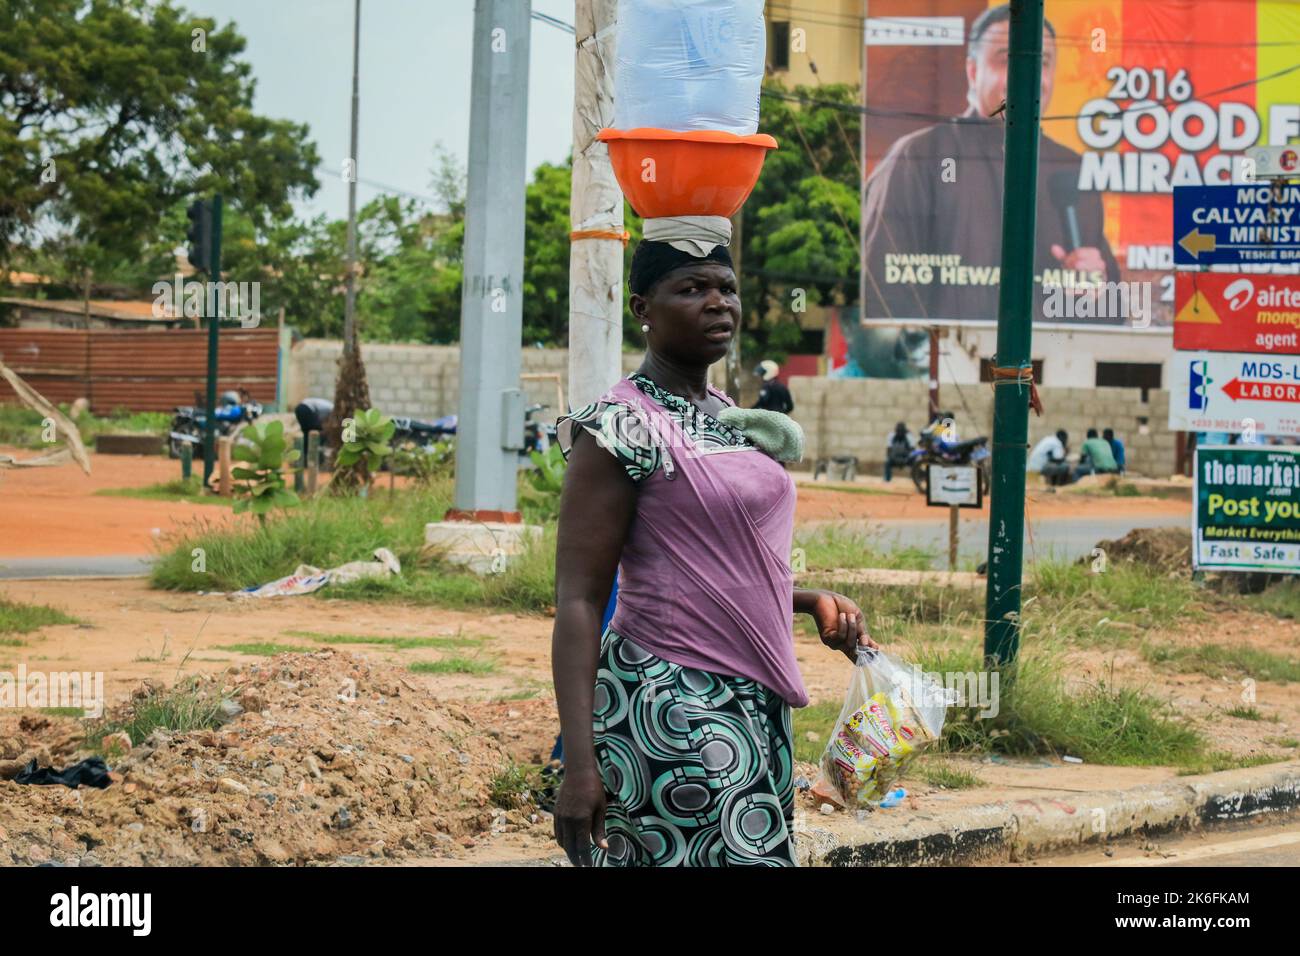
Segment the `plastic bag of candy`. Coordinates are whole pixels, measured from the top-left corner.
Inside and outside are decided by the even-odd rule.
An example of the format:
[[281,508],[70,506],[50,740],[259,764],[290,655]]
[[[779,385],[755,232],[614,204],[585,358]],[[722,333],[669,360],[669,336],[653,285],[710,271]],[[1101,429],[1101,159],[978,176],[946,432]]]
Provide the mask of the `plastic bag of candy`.
[[921,749],[939,739],[947,707],[954,703],[955,692],[946,690],[917,667],[903,663],[875,649],[863,647],[858,649],[857,660],[840,715],[821,759],[820,774],[812,792],[845,806],[860,806],[879,799]]

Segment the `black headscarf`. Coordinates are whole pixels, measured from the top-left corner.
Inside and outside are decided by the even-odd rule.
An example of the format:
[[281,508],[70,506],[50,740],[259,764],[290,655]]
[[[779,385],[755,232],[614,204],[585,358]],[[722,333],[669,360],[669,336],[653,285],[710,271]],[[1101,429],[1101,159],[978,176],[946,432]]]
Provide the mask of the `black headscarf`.
[[682,266],[705,261],[712,261],[734,268],[733,261],[726,245],[717,245],[703,258],[678,249],[664,241],[642,240],[638,244],[633,256],[629,273],[629,287],[632,294],[645,295],[656,282],[669,272]]

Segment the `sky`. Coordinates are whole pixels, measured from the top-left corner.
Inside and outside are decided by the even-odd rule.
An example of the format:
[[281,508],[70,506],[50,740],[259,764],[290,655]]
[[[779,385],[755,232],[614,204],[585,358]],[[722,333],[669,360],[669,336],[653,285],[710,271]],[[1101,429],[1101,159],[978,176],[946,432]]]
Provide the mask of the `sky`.
[[[358,206],[386,190],[366,184],[367,180],[428,197],[435,143],[442,143],[464,166],[468,148],[474,0],[361,0]],[[256,83],[254,105],[259,115],[307,123],[326,170],[317,172],[320,188],[312,198],[297,204],[300,215],[346,217],[347,189],[338,171],[349,150],[353,0],[182,0],[188,9],[224,24],[233,21],[248,43],[243,58],[251,65]],[[526,169],[530,172],[543,161],[562,162],[571,150],[574,77],[574,36],[542,22],[532,20]],[[533,0],[533,10],[573,24],[573,0]]]

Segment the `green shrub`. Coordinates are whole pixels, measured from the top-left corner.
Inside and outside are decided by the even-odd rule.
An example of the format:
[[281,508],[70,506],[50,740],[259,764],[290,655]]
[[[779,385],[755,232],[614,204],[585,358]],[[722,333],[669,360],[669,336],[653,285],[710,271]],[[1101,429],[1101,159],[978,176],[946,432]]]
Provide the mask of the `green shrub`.
[[300,501],[297,495],[285,485],[283,469],[296,461],[300,455],[296,449],[290,449],[283,433],[284,427],[281,421],[276,420],[265,423],[248,425],[241,433],[241,441],[233,446],[232,456],[235,460],[247,463],[248,467],[235,466],[231,474],[236,480],[234,507],[236,514],[251,510],[263,524],[269,512],[277,508],[283,509],[299,505]]

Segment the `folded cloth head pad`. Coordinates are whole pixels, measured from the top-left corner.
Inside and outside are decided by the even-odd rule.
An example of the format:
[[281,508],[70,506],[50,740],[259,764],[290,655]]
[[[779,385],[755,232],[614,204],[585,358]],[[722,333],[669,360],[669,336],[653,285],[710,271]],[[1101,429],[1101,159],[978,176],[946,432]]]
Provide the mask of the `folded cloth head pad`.
[[718,414],[717,419],[741,432],[763,451],[780,461],[797,462],[803,459],[804,435],[800,425],[784,413],[763,409],[728,407]]
[[[633,294],[646,295],[654,284],[670,272],[680,267],[706,261],[717,262],[728,267],[733,267],[733,262],[726,245],[718,245],[701,254],[685,251],[670,243],[645,238],[638,244],[633,256],[629,272],[629,289]],[[646,220],[647,224],[655,220]]]

